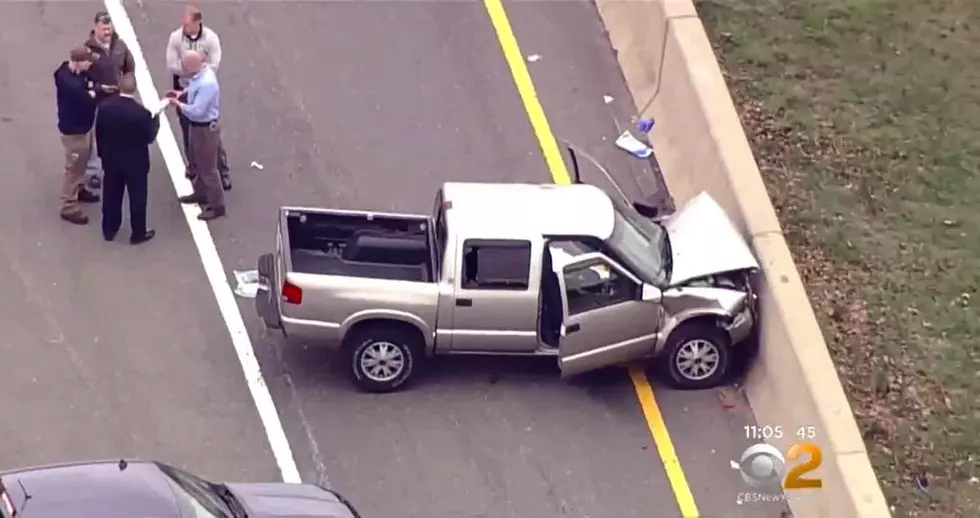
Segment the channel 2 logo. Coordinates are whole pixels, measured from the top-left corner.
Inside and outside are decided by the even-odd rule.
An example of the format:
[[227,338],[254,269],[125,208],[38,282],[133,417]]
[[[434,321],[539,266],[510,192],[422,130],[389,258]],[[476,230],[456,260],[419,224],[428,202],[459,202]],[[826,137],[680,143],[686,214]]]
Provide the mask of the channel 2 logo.
[[[753,488],[770,488],[799,489],[822,488],[822,480],[818,478],[803,478],[804,475],[817,469],[822,463],[822,452],[819,446],[809,441],[793,444],[785,456],[774,446],[764,443],[757,443],[747,448],[743,453],[739,462],[732,461],[732,467],[739,471],[744,481]],[[798,461],[805,453],[809,458],[790,467],[787,466],[787,461]]]

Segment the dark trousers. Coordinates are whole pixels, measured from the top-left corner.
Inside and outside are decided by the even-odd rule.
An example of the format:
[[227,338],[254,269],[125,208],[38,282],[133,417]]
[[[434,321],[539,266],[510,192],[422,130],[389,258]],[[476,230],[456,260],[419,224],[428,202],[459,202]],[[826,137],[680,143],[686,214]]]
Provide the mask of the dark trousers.
[[[189,133],[188,129],[190,125],[190,121],[184,115],[182,111],[178,109],[177,112],[182,134],[182,139],[184,154],[189,165],[188,168],[191,170],[190,163],[193,159],[192,155],[189,150]],[[227,156],[220,138],[218,144],[218,159],[217,168],[223,182],[230,182],[230,177]]]
[[115,236],[122,224],[122,207],[124,194],[128,193],[130,213],[130,224],[133,236],[141,236],[146,233],[146,221],[148,178],[148,171],[142,170],[125,170],[105,167],[103,180],[102,207],[102,231],[105,236]]
[[220,127],[217,121],[207,125],[188,124],[188,135],[189,161],[188,170],[193,179],[194,195],[204,201],[209,208],[217,210],[225,208],[224,195],[221,178],[217,168],[218,158],[218,151],[220,147]]

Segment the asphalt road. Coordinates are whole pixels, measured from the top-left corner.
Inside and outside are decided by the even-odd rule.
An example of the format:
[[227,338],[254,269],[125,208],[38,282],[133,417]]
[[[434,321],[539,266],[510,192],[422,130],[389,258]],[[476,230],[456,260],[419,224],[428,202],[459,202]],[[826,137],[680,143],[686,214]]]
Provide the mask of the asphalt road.
[[[144,247],[103,243],[96,226],[74,228],[57,220],[57,186],[61,155],[53,125],[52,70],[83,33],[99,3],[0,4],[0,40],[13,49],[30,40],[29,59],[0,59],[0,89],[9,101],[0,105],[0,138],[9,188],[0,193],[0,270],[14,280],[0,294],[0,323],[8,330],[0,344],[0,408],[1,466],[128,454],[161,458],[215,477],[254,480],[278,477],[267,442],[159,155],[155,154],[149,217],[159,236]],[[224,135],[236,183],[228,198],[229,217],[209,226],[226,269],[253,269],[257,256],[271,249],[277,207],[287,204],[429,212],[437,185],[448,180],[548,182],[550,177],[483,5],[473,2],[205,2],[205,21],[221,34],[225,55],[221,71]],[[564,384],[551,365],[510,361],[445,361],[410,391],[382,396],[356,393],[319,350],[264,334],[247,300],[240,306],[305,481],[327,482],[351,498],[366,517],[667,517],[680,515],[666,472],[626,373],[614,370]],[[521,2],[507,7],[524,54],[541,56],[528,65],[555,134],[580,146],[604,162],[630,194],[659,192],[651,167],[613,148],[612,141],[629,123],[628,95],[592,5],[575,2]],[[781,507],[735,505],[744,483],[728,465],[748,445],[743,429],[752,412],[714,391],[683,393],[656,388],[657,399],[701,517],[778,517]],[[146,2],[127,6],[159,90],[168,88],[162,50],[179,14],[179,4]],[[595,171],[585,171],[586,179],[605,184]]]
[[[0,191],[0,325],[0,468],[127,455],[162,458],[214,476],[259,480],[277,476],[265,453],[269,448],[214,301],[189,234],[172,196],[168,177],[152,175],[150,212],[159,237],[144,247],[130,247],[125,229],[116,243],[104,243],[97,224],[77,228],[58,219],[58,190],[64,162],[55,124],[53,73],[72,47],[83,41],[99,3],[65,2],[53,3],[0,2],[0,43],[13,50],[0,59],[0,145],[5,185]],[[87,211],[98,222],[98,206]]]

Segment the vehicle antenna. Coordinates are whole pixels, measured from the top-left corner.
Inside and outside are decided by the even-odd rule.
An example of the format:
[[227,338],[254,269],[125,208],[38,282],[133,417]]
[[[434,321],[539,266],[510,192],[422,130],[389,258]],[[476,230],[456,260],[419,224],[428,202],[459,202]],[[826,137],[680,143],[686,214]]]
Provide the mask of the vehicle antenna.
[[24,495],[24,500],[22,504],[18,508],[16,514],[23,515],[24,511],[26,508],[28,501],[33,497],[28,491],[21,480],[18,477],[17,481]]

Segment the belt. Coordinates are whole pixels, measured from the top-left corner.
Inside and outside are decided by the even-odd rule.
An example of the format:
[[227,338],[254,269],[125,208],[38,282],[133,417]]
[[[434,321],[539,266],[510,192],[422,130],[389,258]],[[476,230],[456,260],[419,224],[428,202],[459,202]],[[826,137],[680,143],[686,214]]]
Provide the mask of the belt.
[[217,123],[218,121],[217,119],[209,121],[203,122],[188,120],[188,122],[190,126],[201,127],[208,127],[213,125]]

